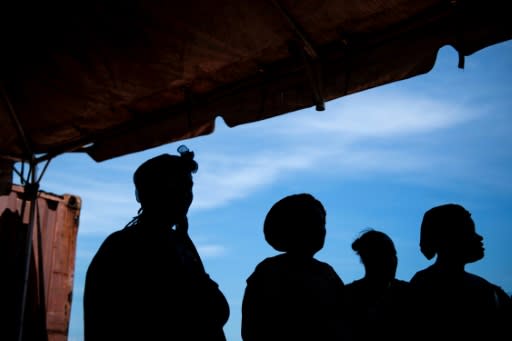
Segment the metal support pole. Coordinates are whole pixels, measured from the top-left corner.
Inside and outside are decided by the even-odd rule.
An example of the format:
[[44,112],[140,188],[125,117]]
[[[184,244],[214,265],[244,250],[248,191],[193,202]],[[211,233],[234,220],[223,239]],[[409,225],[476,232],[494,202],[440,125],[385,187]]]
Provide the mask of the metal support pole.
[[[23,276],[23,284],[20,302],[20,309],[17,328],[18,341],[23,341],[23,337],[25,317],[25,313],[27,301],[27,293],[29,281],[30,268],[32,253],[33,243],[32,243],[35,220],[36,209],[40,178],[36,176],[37,168],[37,160],[32,148],[31,143],[23,128],[22,122],[20,121],[2,81],[0,83],[0,89],[3,99],[7,106],[11,118],[20,138],[25,154],[25,159],[29,159],[29,169],[27,178],[24,187],[24,204],[30,202],[29,220],[27,233],[27,237],[25,245]],[[49,161],[43,169],[43,174],[48,165]],[[44,282],[39,284],[44,286]]]
[[32,248],[33,244],[32,242],[35,220],[35,216],[37,201],[37,196],[39,184],[37,181],[36,171],[37,165],[34,160],[31,160],[28,181],[29,181],[25,186],[25,195],[24,200],[30,201],[29,221],[24,255],[25,257],[23,276],[24,276],[23,281],[22,293],[20,307],[20,313],[18,326],[18,341],[23,341],[24,321],[28,286],[29,282],[30,267],[32,255]]

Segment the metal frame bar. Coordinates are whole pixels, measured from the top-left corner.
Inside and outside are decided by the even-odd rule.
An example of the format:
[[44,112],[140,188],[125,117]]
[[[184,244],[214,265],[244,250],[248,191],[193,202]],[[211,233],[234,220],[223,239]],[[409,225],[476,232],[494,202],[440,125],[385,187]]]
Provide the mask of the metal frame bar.
[[[18,318],[17,333],[18,341],[23,340],[25,310],[27,303],[27,291],[29,282],[30,266],[32,256],[34,228],[36,216],[37,199],[40,181],[49,164],[50,158],[46,163],[41,174],[37,177],[37,165],[39,161],[33,152],[30,142],[16,113],[2,82],[0,88],[3,99],[8,107],[8,111],[18,133],[26,153],[26,160],[22,160],[22,168],[21,172],[17,171],[13,164],[13,169],[20,177],[23,183],[24,189],[22,216],[24,216],[24,208],[27,202],[30,202],[29,219],[24,255],[23,284],[22,292],[20,302],[20,312]],[[28,173],[26,178],[23,177],[24,169],[24,161],[29,163]],[[44,275],[37,279],[41,281],[38,285],[44,288],[44,279]],[[40,292],[41,302],[45,302],[44,293],[44,289]],[[44,272],[43,267],[39,271]],[[43,327],[46,328],[46,322]]]
[[319,53],[318,53],[313,44],[303,31],[298,23],[293,18],[290,14],[278,0],[270,0],[275,7],[285,19],[289,26],[290,26],[302,45],[300,52],[301,57],[306,69],[306,71],[312,90],[314,103],[317,111],[325,111],[325,100],[322,92],[322,78]]

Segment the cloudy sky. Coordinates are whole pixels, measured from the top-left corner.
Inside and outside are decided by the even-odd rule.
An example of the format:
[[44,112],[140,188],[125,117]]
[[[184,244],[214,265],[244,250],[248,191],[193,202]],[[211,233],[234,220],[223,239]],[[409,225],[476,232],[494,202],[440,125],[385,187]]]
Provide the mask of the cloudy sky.
[[[467,57],[465,70],[458,69],[456,52],[447,46],[441,50],[435,67],[430,73],[328,102],[324,112],[307,109],[260,122],[229,128],[218,118],[214,134],[182,142],[195,152],[200,171],[195,175],[194,200],[189,215],[191,237],[196,243],[210,276],[218,282],[231,307],[231,317],[225,329],[229,341],[240,341],[240,313],[245,281],[258,262],[277,253],[263,239],[262,224],[265,215],[274,202],[289,194],[309,192],[322,201],[327,211],[327,238],[325,246],[315,257],[332,265],[346,284],[363,276],[363,267],[349,246],[362,229],[372,227],[388,233],[395,242],[399,256],[398,278],[408,280],[418,270],[431,264],[419,252],[419,228],[423,212],[436,205],[449,202],[461,203],[472,213],[478,232],[485,237],[486,257],[466,269],[480,275],[512,292],[512,165],[512,41],[485,49]],[[53,160],[42,181],[42,190],[59,194],[69,193],[79,195],[83,201],[78,236],[73,300],[69,337],[70,341],[83,341],[82,302],[85,273],[91,258],[107,235],[123,227],[137,212],[132,181],[133,170],[145,160],[164,152],[175,153],[180,142],[98,163],[84,155],[64,155]]]

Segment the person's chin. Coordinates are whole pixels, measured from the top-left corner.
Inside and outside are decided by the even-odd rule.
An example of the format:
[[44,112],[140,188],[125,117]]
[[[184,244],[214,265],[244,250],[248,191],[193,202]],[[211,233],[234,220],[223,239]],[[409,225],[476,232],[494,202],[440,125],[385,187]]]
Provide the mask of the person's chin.
[[476,252],[471,256],[469,258],[468,263],[472,263],[481,260],[485,255],[485,250],[486,249],[482,248],[477,252]]

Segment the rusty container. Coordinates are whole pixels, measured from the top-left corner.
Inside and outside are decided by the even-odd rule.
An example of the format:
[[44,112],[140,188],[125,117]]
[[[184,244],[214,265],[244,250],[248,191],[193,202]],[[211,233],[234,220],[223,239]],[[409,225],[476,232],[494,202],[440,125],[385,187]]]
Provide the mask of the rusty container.
[[25,199],[25,187],[12,184],[12,191],[6,195],[0,195],[0,302],[0,311],[2,318],[0,324],[0,340],[67,341],[71,309],[77,236],[81,206],[81,197],[69,194],[57,195],[38,190],[34,211],[31,207],[32,201]]

